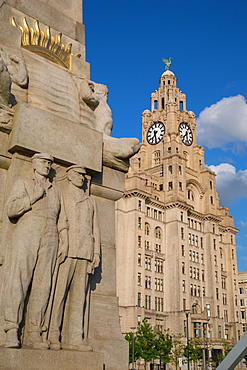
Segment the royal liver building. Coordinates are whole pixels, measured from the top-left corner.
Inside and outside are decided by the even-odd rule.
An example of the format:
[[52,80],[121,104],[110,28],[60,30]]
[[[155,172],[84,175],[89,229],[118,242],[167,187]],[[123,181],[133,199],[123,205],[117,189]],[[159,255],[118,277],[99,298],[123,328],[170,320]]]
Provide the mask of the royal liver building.
[[234,220],[229,214],[229,209],[219,205],[219,198],[216,189],[216,174],[204,166],[204,148],[196,143],[196,118],[194,112],[186,110],[186,96],[176,85],[177,79],[173,72],[166,70],[160,78],[158,89],[151,94],[151,109],[142,113],[142,144],[140,152],[131,159],[131,168],[126,176],[124,197],[117,202],[117,287],[119,299],[122,331],[129,332],[131,327],[137,327],[143,318],[147,318],[154,329],[169,328],[175,333],[182,333],[185,339],[188,332],[190,338],[198,337],[205,338],[205,342],[210,342],[215,353],[222,348],[223,338],[233,343],[242,336],[242,331],[240,315],[235,236],[238,230],[234,226]]

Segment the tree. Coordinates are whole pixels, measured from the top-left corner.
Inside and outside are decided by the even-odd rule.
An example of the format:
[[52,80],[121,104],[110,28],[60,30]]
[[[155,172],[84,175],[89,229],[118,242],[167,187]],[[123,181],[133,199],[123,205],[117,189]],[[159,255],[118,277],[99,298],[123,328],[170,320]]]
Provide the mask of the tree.
[[222,353],[222,354],[218,356],[217,360],[220,362],[223,361],[223,360],[231,350],[232,348],[232,347],[229,343],[228,341],[224,340],[222,343],[223,348]]
[[177,370],[179,363],[179,358],[182,358],[184,354],[184,351],[185,345],[181,342],[182,334],[178,334],[175,336],[173,336],[173,342],[172,340],[173,347],[171,352],[170,361],[170,362],[176,366],[176,370]]
[[134,340],[134,359],[133,359],[133,333],[131,332],[127,333],[126,332],[125,338],[129,343],[129,363],[132,363],[133,361],[134,360],[135,361],[134,362],[139,358],[137,350],[137,347],[135,341],[135,337]]
[[161,331],[157,332],[155,340],[155,348],[157,352],[157,358],[158,358],[165,364],[170,362],[171,357],[171,353],[173,345],[172,336],[169,331],[169,329],[163,332]]
[[146,370],[146,368],[147,362],[152,360],[153,359],[157,358],[157,351],[155,347],[156,342],[155,341],[156,334],[154,332],[152,328],[147,321],[147,319],[143,319],[142,324],[137,328],[137,332],[135,341],[135,345],[138,356],[138,357],[143,359],[144,361],[144,369]]
[[201,351],[202,344],[201,340],[199,338],[195,338],[193,339],[189,339],[187,344],[184,349],[184,356],[188,359],[189,357],[189,361],[192,362],[196,362],[201,359],[202,359],[202,349]]

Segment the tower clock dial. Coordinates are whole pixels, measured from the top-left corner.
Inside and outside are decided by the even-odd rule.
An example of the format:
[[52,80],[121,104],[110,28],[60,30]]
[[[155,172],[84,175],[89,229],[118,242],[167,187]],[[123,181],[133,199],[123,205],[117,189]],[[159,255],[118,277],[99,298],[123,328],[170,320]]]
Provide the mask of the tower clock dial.
[[192,144],[193,140],[193,136],[192,131],[188,125],[188,124],[185,123],[183,121],[179,126],[179,132],[182,137],[182,141],[185,145],[190,146]]
[[165,127],[163,123],[161,122],[155,122],[149,128],[147,132],[147,142],[151,145],[155,145],[159,143],[162,139],[165,133]]

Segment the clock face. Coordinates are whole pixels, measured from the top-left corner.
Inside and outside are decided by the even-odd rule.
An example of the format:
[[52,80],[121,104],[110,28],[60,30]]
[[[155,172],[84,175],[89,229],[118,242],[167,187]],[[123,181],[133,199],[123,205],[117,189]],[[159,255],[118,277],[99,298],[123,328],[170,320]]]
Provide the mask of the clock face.
[[147,142],[151,145],[155,145],[159,143],[162,139],[165,133],[165,127],[163,123],[161,122],[156,122],[151,126],[150,126],[147,132]]
[[190,146],[192,144],[193,140],[193,136],[192,131],[188,125],[189,124],[184,123],[180,123],[179,128],[179,132],[182,137],[182,141],[185,145]]

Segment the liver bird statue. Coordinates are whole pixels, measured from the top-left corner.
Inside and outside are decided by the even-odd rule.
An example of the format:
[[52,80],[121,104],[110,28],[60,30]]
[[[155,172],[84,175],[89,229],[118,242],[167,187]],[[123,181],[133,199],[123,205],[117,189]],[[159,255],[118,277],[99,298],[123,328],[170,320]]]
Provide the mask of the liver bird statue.
[[166,67],[165,65],[165,70],[169,70],[171,66],[172,62],[171,58],[172,59],[174,58],[170,57],[169,59],[162,58],[162,61],[165,63]]

